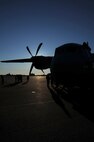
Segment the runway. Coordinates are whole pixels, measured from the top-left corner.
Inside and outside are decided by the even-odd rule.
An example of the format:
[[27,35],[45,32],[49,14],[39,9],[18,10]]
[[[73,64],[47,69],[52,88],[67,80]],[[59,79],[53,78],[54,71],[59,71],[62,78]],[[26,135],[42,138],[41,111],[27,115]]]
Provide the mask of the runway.
[[62,97],[57,95],[52,87],[48,89],[46,82],[46,77],[44,76],[32,76],[34,77],[30,77],[30,79],[28,83],[25,77],[21,83],[15,84],[13,78],[8,81],[5,82],[5,85],[0,85],[0,142],[36,142],[70,142],[68,141],[77,142],[94,142],[94,120],[93,118],[91,119],[93,116],[93,111],[90,118],[81,111],[77,111],[79,110],[73,105],[76,104]]

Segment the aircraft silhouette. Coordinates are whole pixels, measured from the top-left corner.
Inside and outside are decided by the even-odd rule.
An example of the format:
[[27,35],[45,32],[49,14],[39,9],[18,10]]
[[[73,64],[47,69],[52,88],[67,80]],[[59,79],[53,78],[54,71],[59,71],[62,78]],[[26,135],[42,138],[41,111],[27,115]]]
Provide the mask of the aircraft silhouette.
[[37,56],[38,53],[42,45],[42,43],[40,43],[36,51],[35,55],[34,57],[30,50],[28,46],[26,48],[29,53],[31,56],[31,58],[18,59],[10,60],[5,60],[0,62],[9,63],[19,63],[32,62],[32,64],[30,68],[29,74],[30,76],[33,68],[34,67],[37,69],[43,70],[41,71],[44,73],[43,69],[44,70],[45,69],[46,69],[50,68],[51,60],[52,60],[52,56],[45,56],[47,57],[43,56]]
[[83,44],[73,43],[67,43],[60,46],[55,49],[55,53],[54,56],[37,56],[38,53],[42,45],[42,43],[40,43],[37,49],[35,56],[33,56],[28,46],[26,47],[31,56],[31,58],[18,59],[12,60],[4,60],[0,62],[11,63],[17,63],[32,62],[32,64],[30,68],[29,75],[31,74],[33,68],[34,66],[37,70],[38,69],[42,70],[42,72],[44,72],[43,70],[50,68],[51,74],[51,81],[52,79],[55,84],[63,84],[66,86],[72,86],[76,85],[83,86],[92,86],[92,82],[94,79],[94,53],[91,53],[91,49],[88,44],[88,42],[83,42]]

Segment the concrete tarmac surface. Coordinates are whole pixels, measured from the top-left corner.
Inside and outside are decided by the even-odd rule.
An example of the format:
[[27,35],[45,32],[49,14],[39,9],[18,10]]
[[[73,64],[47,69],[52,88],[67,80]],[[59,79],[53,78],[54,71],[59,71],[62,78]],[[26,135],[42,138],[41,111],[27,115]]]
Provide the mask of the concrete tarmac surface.
[[15,84],[12,77],[11,81],[6,81],[4,85],[0,84],[0,142],[94,142],[94,120],[93,118],[94,109],[92,109],[93,111],[87,111],[92,113],[90,117],[90,118],[85,115],[87,113],[83,113],[83,111],[78,111],[75,106],[75,101],[74,103],[62,97],[57,95],[52,88],[47,88],[46,77],[44,76],[33,76],[35,77],[30,77],[30,79],[28,83],[24,77],[24,79],[21,83]]

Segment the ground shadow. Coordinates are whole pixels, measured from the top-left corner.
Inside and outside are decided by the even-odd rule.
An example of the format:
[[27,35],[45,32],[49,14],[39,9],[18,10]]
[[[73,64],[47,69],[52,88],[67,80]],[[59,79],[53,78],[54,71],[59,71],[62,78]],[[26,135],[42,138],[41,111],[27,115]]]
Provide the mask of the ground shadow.
[[53,99],[55,102],[57,104],[61,107],[68,117],[71,118],[71,116],[65,105],[63,101],[63,99],[61,99],[61,98],[55,89],[51,88],[52,87],[48,87]]
[[68,116],[70,116],[69,112],[66,109],[63,103],[63,99],[69,102],[73,105],[73,109],[74,109],[80,113],[80,114],[85,116],[88,119],[93,122],[94,122],[94,113],[93,115],[94,108],[94,104],[93,95],[94,91],[90,89],[79,88],[69,89],[70,90],[66,89],[60,89],[49,87],[48,87],[51,93],[53,98],[58,105],[61,106]]
[[28,80],[24,82],[23,81],[22,85],[26,85],[29,81]]
[[13,87],[21,83],[22,82],[14,82],[16,83],[12,83],[4,85],[2,86],[4,87]]
[[65,99],[71,103],[73,104],[73,109],[74,109],[79,112],[79,113],[83,115],[90,120],[94,122],[94,115],[93,113],[94,107],[93,92],[94,94],[93,90],[89,89],[81,88],[76,88],[72,90],[71,90],[66,94],[62,91],[61,90],[61,95],[63,99]]

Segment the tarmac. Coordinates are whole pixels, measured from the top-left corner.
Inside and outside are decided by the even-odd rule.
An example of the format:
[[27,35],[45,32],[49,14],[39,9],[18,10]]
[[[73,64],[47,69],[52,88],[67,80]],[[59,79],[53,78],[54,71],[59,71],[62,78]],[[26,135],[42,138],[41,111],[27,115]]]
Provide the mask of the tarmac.
[[[51,87],[52,86],[47,87],[46,77],[44,76],[34,76],[30,78],[28,82],[25,77],[23,77],[23,81],[18,83],[15,83],[14,77],[6,77],[5,80],[4,85],[0,84],[0,142],[94,142],[94,118],[93,114],[94,112],[94,106],[89,104],[93,103],[93,100],[90,102],[87,101],[89,97],[88,98],[86,94],[86,100],[83,96],[82,98],[82,102],[80,97],[74,97],[79,95],[79,96],[83,95],[81,92],[79,94],[77,90],[69,94],[62,92],[62,94]],[[88,94],[90,97],[90,92]]]

